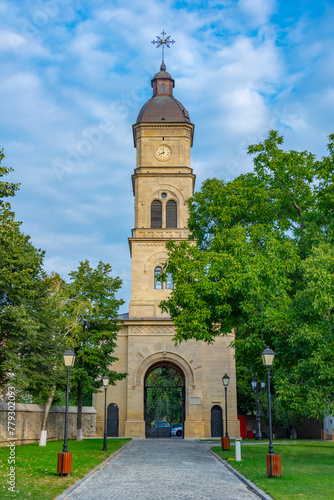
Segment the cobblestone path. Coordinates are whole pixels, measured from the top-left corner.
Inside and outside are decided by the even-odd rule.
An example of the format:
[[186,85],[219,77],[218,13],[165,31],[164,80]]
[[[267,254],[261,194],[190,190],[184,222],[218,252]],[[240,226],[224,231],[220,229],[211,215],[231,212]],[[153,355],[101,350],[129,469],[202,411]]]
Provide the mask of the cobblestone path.
[[153,439],[149,440],[135,440],[124,450],[106,465],[86,480],[65,498],[69,500],[79,499],[84,500],[160,500],[164,499],[173,500],[259,500],[258,496],[253,492],[207,451],[209,446],[198,442],[168,439]]

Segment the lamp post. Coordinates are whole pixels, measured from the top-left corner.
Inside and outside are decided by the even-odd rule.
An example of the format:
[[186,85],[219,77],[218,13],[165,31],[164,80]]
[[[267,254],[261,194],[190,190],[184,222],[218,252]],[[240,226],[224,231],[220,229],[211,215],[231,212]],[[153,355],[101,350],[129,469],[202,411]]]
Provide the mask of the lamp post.
[[272,429],[271,406],[270,381],[270,369],[273,365],[275,354],[268,346],[262,353],[262,359],[263,363],[267,370],[268,401],[268,407],[269,429],[269,453],[266,457],[267,461],[267,473],[268,477],[281,476],[281,455],[274,454],[273,442]]
[[222,379],[225,391],[225,428],[226,432],[225,433],[225,437],[223,437],[223,449],[225,450],[229,450],[230,448],[230,442],[228,434],[227,409],[227,388],[229,384],[230,378],[226,373]]
[[75,360],[75,353],[71,350],[67,350],[63,355],[64,364],[67,371],[67,378],[66,397],[65,418],[64,437],[64,441],[62,453],[58,453],[58,466],[57,471],[61,476],[66,475],[71,472],[72,460],[72,453],[68,453],[67,441],[68,421],[68,414],[69,392],[69,383],[70,371],[74,364]]
[[109,384],[109,380],[108,376],[104,376],[102,379],[104,388],[105,390],[105,399],[104,418],[104,442],[103,449],[104,451],[107,450],[107,422],[106,409],[107,393],[107,389]]
[[[259,384],[256,376],[253,376],[252,382],[251,383],[253,390],[253,391],[256,395],[256,407],[257,411],[256,416],[256,432],[255,439],[258,440],[262,440],[261,421],[260,409],[259,404]],[[262,386],[263,382],[262,384],[261,382],[261,388]]]

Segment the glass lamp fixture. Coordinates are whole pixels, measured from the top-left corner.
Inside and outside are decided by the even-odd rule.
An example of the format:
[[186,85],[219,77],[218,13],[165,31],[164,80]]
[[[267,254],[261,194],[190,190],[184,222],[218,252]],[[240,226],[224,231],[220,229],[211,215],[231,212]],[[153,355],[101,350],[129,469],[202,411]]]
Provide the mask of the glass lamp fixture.
[[264,366],[268,368],[272,367],[274,360],[275,354],[269,347],[265,347],[267,348],[262,352],[262,359]]
[[74,364],[75,360],[75,355],[73,351],[72,350],[68,350],[64,352],[63,357],[65,367],[68,369],[72,368]]

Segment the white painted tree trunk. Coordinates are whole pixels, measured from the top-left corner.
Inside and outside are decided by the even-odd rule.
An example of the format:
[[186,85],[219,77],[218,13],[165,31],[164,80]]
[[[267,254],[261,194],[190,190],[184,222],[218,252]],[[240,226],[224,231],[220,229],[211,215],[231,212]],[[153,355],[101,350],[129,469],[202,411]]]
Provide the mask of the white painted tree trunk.
[[55,394],[56,386],[54,385],[52,389],[46,405],[45,406],[44,414],[43,418],[42,427],[39,444],[39,446],[46,446],[47,434],[47,432],[46,428],[48,416],[53,400],[54,394]]
[[39,446],[46,446],[47,436],[47,430],[42,430],[41,433],[40,437]]
[[77,416],[77,441],[82,441],[82,386],[80,382],[78,382],[78,397]]

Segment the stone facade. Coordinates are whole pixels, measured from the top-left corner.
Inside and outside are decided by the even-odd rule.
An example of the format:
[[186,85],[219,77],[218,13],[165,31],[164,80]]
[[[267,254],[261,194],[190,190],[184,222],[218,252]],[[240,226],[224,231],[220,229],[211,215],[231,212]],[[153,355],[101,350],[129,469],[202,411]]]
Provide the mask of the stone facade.
[[[173,96],[174,81],[162,65],[160,72],[152,80],[154,95],[142,108],[133,127],[134,143],[137,150],[136,165],[132,179],[135,202],[135,225],[129,242],[132,261],[132,289],[128,315],[123,316],[115,354],[119,361],[112,366],[117,372],[126,372],[128,376],[114,386],[109,386],[107,394],[107,405],[117,405],[119,412],[118,436],[145,438],[145,412],[144,391],[146,378],[152,367],[167,366],[174,368],[181,374],[184,381],[184,438],[211,437],[211,408],[218,405],[224,410],[225,404],[222,378],[226,372],[230,378],[228,393],[228,428],[230,436],[239,436],[239,423],[237,419],[234,350],[229,346],[234,336],[218,337],[212,345],[189,340],[175,347],[173,340],[175,329],[172,321],[158,306],[171,293],[165,283],[159,287],[155,280],[155,270],[167,260],[165,245],[168,240],[182,241],[188,237],[187,221],[188,215],[186,200],[193,196],[195,179],[191,166],[190,152],[193,142],[194,125],[190,121],[189,114]],[[97,435],[103,434],[104,416],[104,393],[93,395],[93,404],[97,410]],[[176,203],[176,217],[172,223],[168,217],[167,202]],[[152,202],[159,204],[161,212],[157,222],[152,211]]]
[[[17,444],[23,444],[39,442],[44,412],[44,405],[16,403],[15,407],[16,441]],[[47,428],[47,440],[62,440],[64,437],[65,406],[52,406],[48,415]],[[83,437],[94,437],[96,426],[96,410],[92,407],[83,407],[82,422],[82,427]],[[8,422],[8,403],[0,403],[0,446],[6,446],[8,442],[8,434],[7,430]],[[77,431],[77,407],[69,407],[68,434],[68,439],[76,439]]]

